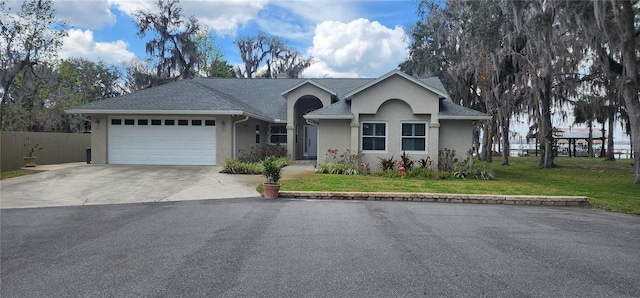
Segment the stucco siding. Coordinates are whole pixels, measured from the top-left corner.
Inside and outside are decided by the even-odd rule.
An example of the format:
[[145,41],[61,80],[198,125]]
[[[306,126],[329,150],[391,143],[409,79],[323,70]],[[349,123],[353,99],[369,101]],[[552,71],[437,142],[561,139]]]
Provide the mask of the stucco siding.
[[326,154],[329,149],[337,149],[340,155],[350,148],[351,135],[350,131],[349,120],[321,120],[318,131],[319,141],[318,155],[317,162],[324,162],[326,159]]
[[107,164],[108,128],[108,117],[105,115],[97,115],[91,115],[91,160],[91,164]]
[[[392,156],[397,160],[402,154],[402,123],[407,122],[424,122],[427,128],[426,143],[426,148],[425,152],[406,151],[414,159],[426,158],[429,155],[435,157],[432,151],[433,145],[437,144],[437,136],[433,136],[429,128],[429,124],[431,120],[431,115],[420,115],[414,114],[410,106],[406,102],[396,99],[387,101],[381,105],[376,114],[364,114],[360,115],[359,140],[359,149],[364,154],[360,161],[369,163],[370,167],[375,170],[379,168],[379,162],[378,157],[382,157],[387,158]],[[386,124],[386,151],[367,151],[362,149],[362,124],[367,122],[381,122]]]
[[473,141],[473,122],[469,120],[441,120],[439,150],[446,148],[451,150],[455,150],[457,156],[461,158],[466,158],[468,150],[472,149]]
[[[267,122],[262,121],[251,118],[247,121],[236,124],[236,158],[240,158],[249,153],[249,151],[253,148],[268,144],[267,136],[269,127]],[[256,125],[259,125],[259,129],[260,143],[256,142]],[[218,139],[219,144],[223,142],[222,140]]]
[[[391,76],[385,80],[355,95],[352,99],[352,110],[353,114],[374,114],[383,103],[390,99],[400,99],[406,102],[412,109],[414,114],[426,114],[437,115],[439,111],[439,97],[438,95],[399,76]],[[437,116],[432,121],[437,123]]]

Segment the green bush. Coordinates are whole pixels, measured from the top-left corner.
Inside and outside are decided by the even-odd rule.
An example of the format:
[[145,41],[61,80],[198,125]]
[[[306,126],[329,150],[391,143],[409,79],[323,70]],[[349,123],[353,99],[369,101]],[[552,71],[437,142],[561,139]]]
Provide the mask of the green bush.
[[280,166],[278,165],[276,157],[272,156],[270,156],[264,160],[262,164],[263,166],[263,173],[264,175],[267,179],[267,183],[272,184],[277,184],[280,178],[281,178],[282,170]]
[[405,168],[406,171],[408,171],[412,169],[414,164],[414,161],[410,159],[410,157],[408,153],[405,152],[407,151],[403,151],[403,153],[401,156],[400,165]]
[[452,175],[451,172],[445,171],[438,171],[437,177],[441,180],[446,180],[451,179]]
[[287,156],[286,147],[282,146],[279,144],[274,145],[268,144],[270,145],[254,146],[248,149],[243,149],[239,150],[239,160],[245,162],[254,162],[252,163],[260,162],[266,159],[271,156],[278,158],[282,158]]
[[378,157],[380,167],[382,171],[392,170],[395,169],[396,161],[392,155],[390,158],[386,158]]
[[333,163],[324,162],[319,164],[316,170],[317,173],[326,174],[332,174],[353,175],[358,175],[359,171],[358,166],[353,164],[337,163],[333,164]]
[[243,162],[238,160],[232,159],[227,159],[224,164],[222,172],[224,173],[237,174],[262,174],[263,170],[262,163],[256,162]]
[[284,157],[277,157],[279,158],[275,158],[274,162],[279,168],[283,168],[291,164],[291,162],[288,158]]
[[433,178],[434,176],[434,172],[432,169],[419,167],[421,168],[414,168],[410,170],[406,171],[405,175],[406,177],[425,178]]
[[[221,172],[225,173],[234,174],[263,174],[264,170],[262,161],[254,162],[250,162],[233,159],[227,159],[224,164]],[[275,158],[271,161],[279,168],[287,167],[290,163],[289,159],[283,157]]]
[[454,169],[451,173],[451,177],[467,180],[465,179],[487,180],[491,180],[495,178],[492,170],[486,168],[476,167],[467,167],[459,166]]
[[325,163],[324,161],[317,166],[316,173],[327,174],[357,175],[360,174],[359,160],[362,154],[357,152],[353,152],[348,148],[344,153],[339,155],[339,149],[328,149],[326,155]]

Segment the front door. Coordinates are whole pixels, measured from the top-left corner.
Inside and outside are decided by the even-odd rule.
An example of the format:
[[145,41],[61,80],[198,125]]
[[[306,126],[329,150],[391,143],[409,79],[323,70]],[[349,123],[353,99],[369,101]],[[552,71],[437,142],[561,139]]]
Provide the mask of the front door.
[[317,158],[317,127],[312,125],[304,125],[304,138],[303,153],[305,158]]

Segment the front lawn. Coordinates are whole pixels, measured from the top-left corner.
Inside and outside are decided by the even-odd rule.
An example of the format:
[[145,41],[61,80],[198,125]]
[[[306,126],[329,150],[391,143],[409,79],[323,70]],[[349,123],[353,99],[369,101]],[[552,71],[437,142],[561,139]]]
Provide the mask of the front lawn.
[[501,160],[488,165],[495,170],[496,179],[488,181],[482,180],[441,180],[409,178],[405,179],[358,175],[354,176],[325,174],[317,174],[296,180],[282,181],[282,191],[326,191],[361,192],[413,192],[479,194],[534,195],[572,195],[589,197],[593,206],[608,210],[636,214],[640,214],[640,186],[633,183],[633,168],[629,159],[612,162],[605,162],[601,159],[591,158],[556,158],[557,168],[541,169],[537,167],[537,158],[531,157],[510,158],[511,166],[501,166]]

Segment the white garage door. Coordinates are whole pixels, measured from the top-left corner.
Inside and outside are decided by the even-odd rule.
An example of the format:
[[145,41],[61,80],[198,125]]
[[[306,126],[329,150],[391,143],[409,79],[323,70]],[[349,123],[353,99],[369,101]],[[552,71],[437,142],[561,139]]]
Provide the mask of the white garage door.
[[113,117],[109,119],[108,140],[108,164],[137,164],[160,165],[216,165],[216,140],[215,119],[195,118],[173,118]]

